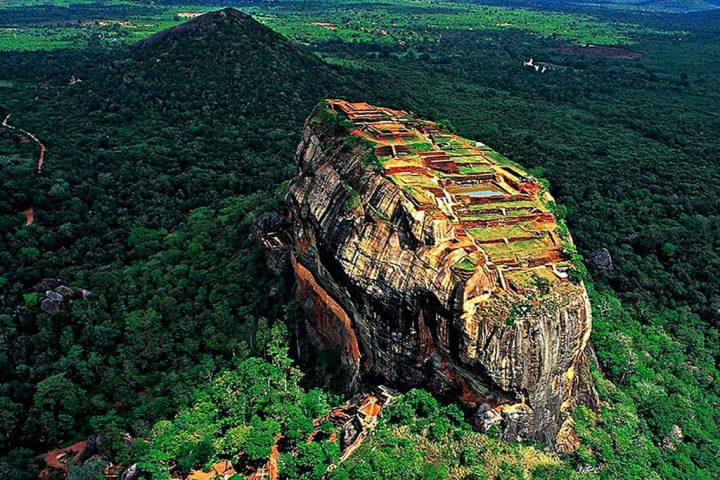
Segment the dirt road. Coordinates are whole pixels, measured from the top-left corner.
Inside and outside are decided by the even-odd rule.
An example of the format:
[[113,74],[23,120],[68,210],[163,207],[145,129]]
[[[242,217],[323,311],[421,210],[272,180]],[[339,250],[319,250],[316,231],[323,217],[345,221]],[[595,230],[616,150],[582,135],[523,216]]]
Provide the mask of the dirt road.
[[[38,175],[42,173],[44,159],[47,149],[45,145],[32,133],[20,128],[9,124],[9,121],[11,114],[8,114],[3,121],[1,125],[4,127],[22,134],[37,144],[40,149],[37,162],[37,173]],[[34,218],[34,210],[32,205],[24,211],[26,217],[26,221],[25,225],[32,225]]]

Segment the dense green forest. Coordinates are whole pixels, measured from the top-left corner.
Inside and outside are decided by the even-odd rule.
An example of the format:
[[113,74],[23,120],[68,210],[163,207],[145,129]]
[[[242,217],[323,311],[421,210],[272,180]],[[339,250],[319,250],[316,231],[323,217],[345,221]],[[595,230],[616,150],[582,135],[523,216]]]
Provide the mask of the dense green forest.
[[[582,447],[576,455],[560,457],[537,445],[514,445],[473,431],[455,405],[442,405],[420,390],[407,393],[386,413],[376,434],[331,478],[687,478],[718,478],[720,465],[714,452],[720,447],[717,320],[720,309],[720,164],[717,132],[720,128],[720,33],[718,13],[648,16],[616,11],[594,13],[605,25],[632,24],[625,48],[643,54],[639,60],[589,55],[570,40],[541,29],[449,29],[424,22],[424,15],[446,14],[446,10],[419,10],[392,2],[376,22],[417,14],[412,34],[391,41],[373,36],[318,35],[302,30],[290,41],[249,19],[240,25],[217,20],[136,48],[101,40],[81,48],[0,53],[0,117],[12,112],[11,124],[35,133],[48,148],[43,173],[35,175],[36,147],[6,128],[0,136],[0,449],[0,476],[13,480],[37,476],[39,452],[99,435],[93,452],[124,465],[137,462],[148,479],[186,473],[242,450],[251,464],[267,456],[273,433],[290,439],[280,463],[283,478],[318,478],[338,453],[329,441],[298,449],[313,420],[344,396],[331,357],[313,355],[302,334],[303,321],[291,299],[292,279],[269,271],[256,232],[262,214],[283,213],[284,182],[294,173],[293,154],[304,118],[322,97],[339,96],[414,110],[424,116],[449,119],[464,136],[478,139],[549,178],[582,254],[607,247],[614,267],[589,263],[594,314],[595,378],[604,404],[599,415],[580,409],[574,413]],[[322,5],[310,1],[295,10],[281,4],[269,24],[292,36],[292,24],[319,14]],[[57,285],[69,286],[56,314],[46,313],[41,304]],[[24,227],[23,209],[34,206],[34,224]],[[529,58],[548,68],[544,73],[523,65]],[[92,479],[91,466],[70,473]],[[15,9],[13,23],[32,22]],[[228,384],[243,395],[227,397]],[[565,17],[550,16],[557,28]]]
[[[35,181],[32,167],[15,162],[2,168],[2,191],[19,192],[17,197],[3,197],[2,238],[4,325],[2,388],[5,416],[3,450],[20,445],[36,451],[100,429],[133,427],[134,433],[146,433],[156,419],[171,417],[178,406],[191,400],[194,387],[224,368],[227,361],[264,353],[264,343],[252,336],[268,335],[268,319],[284,318],[289,285],[269,273],[252,223],[260,211],[282,211],[283,181],[293,173],[292,156],[304,116],[341,78],[316,58],[297,49],[271,31],[249,20],[242,28],[216,28],[209,36],[201,29],[193,34],[203,38],[202,50],[193,44],[193,37],[150,45],[116,62],[103,53],[75,59],[88,67],[82,83],[67,87],[67,55],[45,57],[58,71],[48,71],[46,62],[38,62],[31,75],[55,74],[32,94],[39,96],[19,118],[27,130],[41,131],[49,152],[43,174]],[[59,313],[51,316],[40,309],[50,277],[91,292],[87,299],[66,298]],[[34,225],[19,229],[17,208],[34,204]],[[14,75],[27,74],[34,57],[3,57],[8,64],[23,58]],[[12,112],[21,107],[10,99],[3,108]],[[27,450],[14,453],[29,458]]]

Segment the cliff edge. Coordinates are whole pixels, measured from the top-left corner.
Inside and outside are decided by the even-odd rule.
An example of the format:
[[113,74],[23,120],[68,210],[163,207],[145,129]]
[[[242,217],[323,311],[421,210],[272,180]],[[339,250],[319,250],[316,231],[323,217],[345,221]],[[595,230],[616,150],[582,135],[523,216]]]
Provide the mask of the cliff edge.
[[298,281],[297,296],[307,315],[309,335],[318,346],[337,348],[351,378],[351,388],[362,382],[382,381],[401,388],[424,387],[443,397],[458,400],[475,414],[475,422],[482,428],[499,427],[505,439],[536,439],[562,450],[571,449],[569,409],[580,403],[596,406],[597,398],[589,375],[585,353],[591,329],[591,313],[587,293],[571,262],[572,241],[565,227],[550,213],[555,202],[545,188],[520,167],[479,142],[464,139],[407,112],[331,99],[318,106],[307,120],[297,152],[298,172],[286,195],[293,222],[293,264]]

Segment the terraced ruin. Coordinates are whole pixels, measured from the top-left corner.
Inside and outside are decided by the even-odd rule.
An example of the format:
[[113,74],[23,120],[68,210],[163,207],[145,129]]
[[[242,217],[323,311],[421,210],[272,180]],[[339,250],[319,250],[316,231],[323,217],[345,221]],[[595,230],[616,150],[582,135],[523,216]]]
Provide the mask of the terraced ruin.
[[466,139],[441,129],[433,122],[419,119],[407,112],[340,100],[328,100],[329,107],[352,124],[351,134],[372,143],[375,154],[384,174],[400,187],[417,209],[438,219],[437,226],[452,224],[452,231],[434,232],[438,254],[450,252],[455,256],[454,269],[468,277],[479,267],[495,272],[500,288],[518,293],[532,290],[539,279],[553,283],[567,281],[570,265],[564,252],[557,224],[548,207],[554,199],[538,182],[520,167],[482,143]]

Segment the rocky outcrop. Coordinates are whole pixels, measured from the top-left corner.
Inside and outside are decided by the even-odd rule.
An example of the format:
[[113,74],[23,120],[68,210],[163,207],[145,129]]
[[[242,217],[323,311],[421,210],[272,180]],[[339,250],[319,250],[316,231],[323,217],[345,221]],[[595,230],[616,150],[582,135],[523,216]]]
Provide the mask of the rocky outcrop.
[[[589,299],[581,281],[569,281],[561,249],[551,245],[546,253],[502,259],[504,245],[527,248],[537,232],[515,244],[505,236],[498,247],[455,213],[472,207],[475,196],[463,186],[464,204],[452,188],[468,177],[438,172],[439,181],[428,188],[438,203],[436,209],[418,202],[416,190],[407,188],[386,166],[401,160],[412,143],[402,144],[398,132],[385,141],[366,132],[380,131],[380,123],[387,131],[401,132],[385,125],[384,114],[446,152],[433,123],[414,119],[410,114],[382,109],[357,119],[332,112],[324,103],[308,119],[297,152],[298,173],[289,187],[287,199],[293,222],[292,261],[298,281],[297,296],[306,313],[311,338],[320,346],[337,348],[351,379],[351,387],[378,380],[400,388],[423,387],[449,399],[456,399],[475,412],[477,425],[485,429],[498,425],[506,439],[536,439],[554,445],[571,407],[579,403],[594,403],[595,392],[589,376],[585,354],[591,327]],[[483,174],[482,181],[494,182],[510,203],[488,223],[475,219],[474,227],[504,229],[510,223],[505,211],[522,200],[538,203],[529,209],[535,222],[545,222],[542,240],[556,234],[554,221],[539,199],[538,184],[517,166],[504,167],[522,179],[500,178],[500,173]],[[459,171],[440,158],[443,171]],[[479,189],[490,187],[471,178],[469,183]],[[387,164],[377,158],[384,152],[391,152]],[[490,158],[486,150],[478,151],[478,158]],[[438,159],[441,153],[417,157]],[[446,145],[465,140],[453,137]]]
[[587,259],[588,264],[598,269],[602,270],[613,269],[613,263],[611,255],[607,248],[604,247],[599,249],[592,252]]
[[52,315],[56,314],[62,310],[67,304],[79,299],[86,300],[93,294],[89,290],[83,289],[74,289],[66,285],[60,279],[46,278],[34,288],[39,293],[44,291],[45,295],[40,305],[41,310]]

